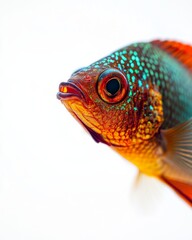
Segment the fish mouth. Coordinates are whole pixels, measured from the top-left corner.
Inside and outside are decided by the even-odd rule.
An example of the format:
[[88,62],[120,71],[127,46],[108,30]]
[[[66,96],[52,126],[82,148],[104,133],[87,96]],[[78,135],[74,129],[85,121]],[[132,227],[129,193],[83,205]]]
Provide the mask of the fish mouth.
[[[76,85],[69,80],[69,82],[64,82],[60,83],[59,87],[59,91],[57,94],[57,98],[62,101],[70,100],[74,99],[83,100],[84,103],[87,103],[86,98],[82,90]],[[73,110],[71,111],[70,109],[70,111],[72,114],[78,121],[90,134],[94,140],[98,143],[100,142],[105,144],[109,145],[104,139],[101,134],[98,133],[93,130],[84,123]]]
[[66,100],[74,98],[77,98],[81,100],[85,100],[85,96],[81,89],[77,86],[71,82],[62,82],[61,84],[60,82],[59,88],[59,92],[57,94],[57,98],[62,101],[62,100]]

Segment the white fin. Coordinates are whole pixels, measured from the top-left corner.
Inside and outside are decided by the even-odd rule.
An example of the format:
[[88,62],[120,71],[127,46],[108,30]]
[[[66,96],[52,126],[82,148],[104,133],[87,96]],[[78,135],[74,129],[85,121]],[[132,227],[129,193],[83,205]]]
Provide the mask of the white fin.
[[139,212],[141,212],[145,214],[149,214],[150,212],[154,212],[155,208],[156,210],[159,202],[159,198],[162,196],[161,189],[161,184],[159,180],[153,177],[148,176],[143,174],[140,172],[138,172],[138,175],[137,175],[132,187],[131,194],[131,204],[135,205],[137,210],[138,208]]

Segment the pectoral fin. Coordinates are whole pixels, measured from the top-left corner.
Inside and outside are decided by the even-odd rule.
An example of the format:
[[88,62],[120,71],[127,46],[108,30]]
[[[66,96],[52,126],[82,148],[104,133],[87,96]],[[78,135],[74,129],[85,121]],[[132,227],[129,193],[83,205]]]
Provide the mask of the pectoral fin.
[[171,129],[161,131],[164,141],[166,150],[165,155],[164,161],[165,165],[165,170],[161,178],[167,183],[181,196],[192,206],[192,119],[189,120]]

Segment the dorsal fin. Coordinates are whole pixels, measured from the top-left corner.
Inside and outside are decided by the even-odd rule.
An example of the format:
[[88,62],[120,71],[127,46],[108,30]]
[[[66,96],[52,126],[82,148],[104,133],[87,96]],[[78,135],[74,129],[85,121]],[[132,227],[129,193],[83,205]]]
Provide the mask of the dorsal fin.
[[186,67],[189,72],[192,73],[192,46],[175,41],[171,41],[167,40],[163,41],[159,40],[155,40],[151,42],[154,45],[165,51],[180,62],[185,67]]

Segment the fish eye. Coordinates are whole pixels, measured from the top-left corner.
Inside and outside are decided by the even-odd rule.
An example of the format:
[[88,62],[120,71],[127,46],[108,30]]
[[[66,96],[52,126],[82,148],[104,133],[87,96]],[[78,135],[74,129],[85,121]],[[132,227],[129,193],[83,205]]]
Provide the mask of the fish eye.
[[113,78],[109,80],[106,84],[106,89],[105,89],[107,94],[110,96],[110,95],[113,96],[118,92],[120,88],[120,84],[118,79],[117,78]]
[[117,103],[123,100],[126,95],[128,87],[127,79],[126,78],[119,70],[115,69],[107,69],[99,75],[97,83],[97,92],[101,99],[108,103]]

